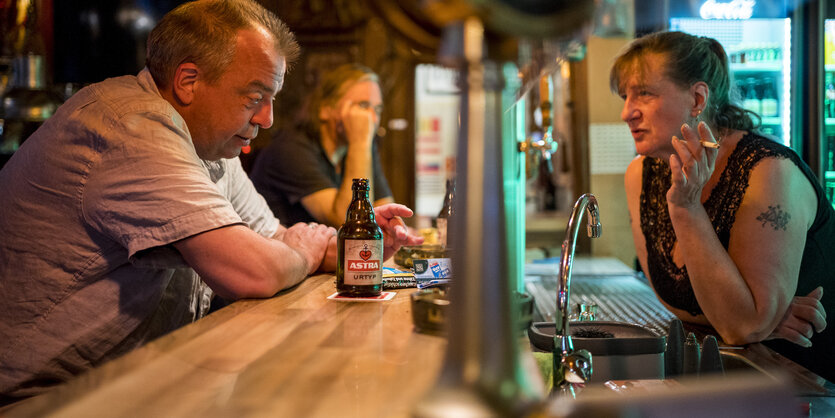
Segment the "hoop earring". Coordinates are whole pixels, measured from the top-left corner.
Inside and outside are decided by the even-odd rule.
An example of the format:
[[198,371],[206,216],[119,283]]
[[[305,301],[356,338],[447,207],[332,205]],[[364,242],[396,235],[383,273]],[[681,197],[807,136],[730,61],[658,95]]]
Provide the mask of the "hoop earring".
[[697,125],[701,120],[702,109],[699,109],[695,118]]

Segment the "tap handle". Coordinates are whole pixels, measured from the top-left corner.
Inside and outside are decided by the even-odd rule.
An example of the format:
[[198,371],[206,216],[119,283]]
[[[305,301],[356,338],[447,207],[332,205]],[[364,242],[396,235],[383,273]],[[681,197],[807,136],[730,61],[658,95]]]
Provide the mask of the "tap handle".
[[686,375],[697,375],[700,365],[700,358],[701,356],[700,345],[694,333],[690,331],[685,340],[683,350],[683,373]]
[[590,380],[593,372],[592,354],[587,350],[582,349],[569,352],[554,353],[553,360],[553,390],[569,385],[586,383]]
[[598,305],[593,302],[584,302],[579,304],[580,311],[578,319],[581,321],[595,321],[598,310]]
[[673,318],[669,323],[667,339],[667,343],[665,351],[665,376],[669,378],[681,375],[683,371],[683,356],[685,337],[685,332],[681,320],[677,318]]

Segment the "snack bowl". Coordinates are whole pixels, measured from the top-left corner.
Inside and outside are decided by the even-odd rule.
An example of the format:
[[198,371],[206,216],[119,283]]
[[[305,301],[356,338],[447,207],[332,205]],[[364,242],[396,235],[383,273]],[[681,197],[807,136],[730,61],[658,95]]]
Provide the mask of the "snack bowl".
[[450,258],[450,249],[438,244],[422,244],[424,245],[410,246],[402,246],[395,254],[394,259],[395,263],[403,267],[412,268],[414,259],[445,258]]

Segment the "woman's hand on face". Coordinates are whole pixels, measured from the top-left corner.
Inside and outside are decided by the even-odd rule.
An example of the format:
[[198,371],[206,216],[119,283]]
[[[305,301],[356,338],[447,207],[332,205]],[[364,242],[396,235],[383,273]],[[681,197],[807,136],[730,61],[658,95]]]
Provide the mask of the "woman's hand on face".
[[349,144],[357,144],[371,145],[376,127],[375,110],[369,106],[364,106],[360,103],[351,101],[345,101],[340,112],[342,129],[346,140]]
[[687,124],[681,126],[682,138],[673,137],[672,143],[677,153],[670,156],[669,164],[671,169],[671,187],[667,193],[667,204],[682,207],[689,207],[701,205],[701,198],[702,190],[714,171],[715,163],[718,153],[718,149],[703,147],[699,141],[716,142],[712,133],[706,123],[700,122],[697,127],[698,132]]
[[812,344],[810,340],[815,332],[822,332],[826,326],[826,313],[820,301],[823,295],[823,291],[822,287],[818,287],[806,296],[798,296],[794,297],[786,313],[781,321],[775,329],[767,339],[784,339],[803,347],[811,347]]

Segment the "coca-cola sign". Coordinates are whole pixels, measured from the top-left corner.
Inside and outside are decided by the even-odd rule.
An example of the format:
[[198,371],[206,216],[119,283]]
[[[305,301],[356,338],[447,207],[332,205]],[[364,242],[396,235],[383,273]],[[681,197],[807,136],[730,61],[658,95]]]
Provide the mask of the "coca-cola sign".
[[756,0],[733,0],[729,2],[719,2],[715,0],[706,0],[700,8],[700,16],[704,19],[724,19],[731,20],[750,19],[753,15],[756,4]]

